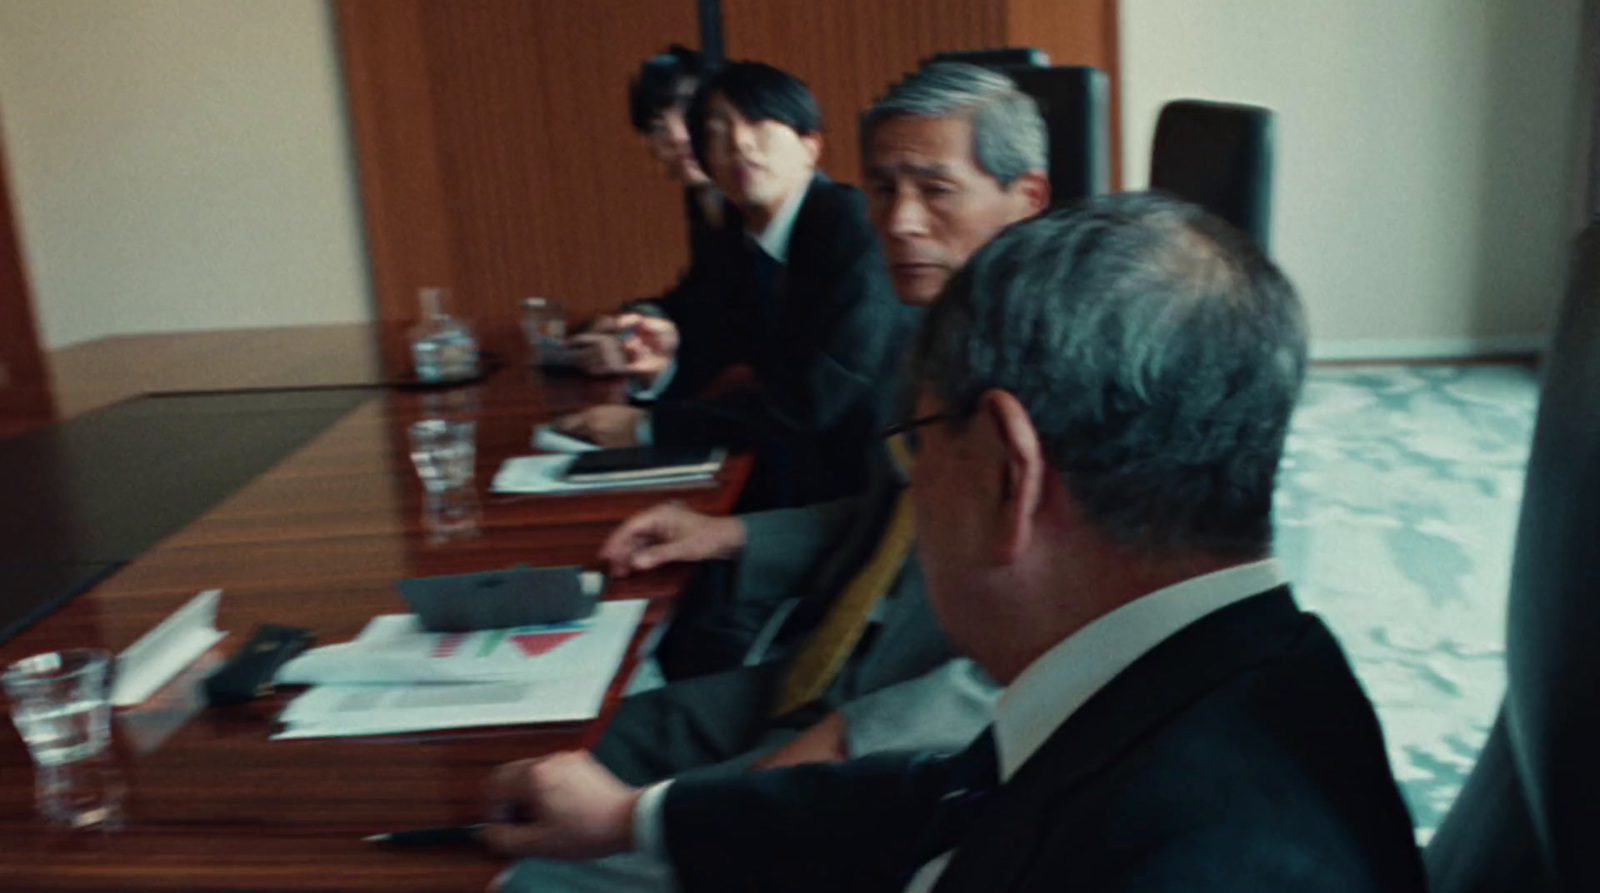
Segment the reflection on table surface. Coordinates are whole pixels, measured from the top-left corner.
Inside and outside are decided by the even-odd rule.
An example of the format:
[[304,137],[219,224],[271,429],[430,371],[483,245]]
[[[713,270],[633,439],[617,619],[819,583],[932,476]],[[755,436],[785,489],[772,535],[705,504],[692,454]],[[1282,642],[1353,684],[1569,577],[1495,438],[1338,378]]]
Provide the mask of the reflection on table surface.
[[[730,511],[749,468],[746,458],[732,459],[711,488],[556,497],[499,496],[486,489],[496,467],[509,456],[527,454],[532,425],[591,402],[619,398],[621,383],[551,375],[512,362],[481,384],[450,390],[380,389],[257,478],[84,593],[0,646],[0,662],[60,647],[94,645],[118,652],[203,589],[223,589],[217,627],[230,633],[207,662],[232,652],[262,622],[310,626],[323,644],[351,638],[374,615],[406,610],[392,582],[398,578],[486,570],[519,563],[595,565],[595,551],[617,521],[670,495],[708,513]],[[688,575],[681,567],[615,583],[606,597],[652,600],[599,721],[550,727],[514,727],[360,739],[268,742],[273,718],[286,702],[280,695],[228,709],[202,708],[193,692],[204,671],[192,668],[140,707],[118,713],[113,728],[120,818],[88,833],[50,827],[37,818],[33,770],[10,722],[0,727],[0,878],[7,889],[152,889],[289,888],[415,890],[482,889],[499,865],[477,852],[376,852],[359,839],[374,832],[476,820],[485,773],[500,761],[586,745],[597,737],[617,700],[641,638],[662,619]],[[431,510],[408,453],[407,426],[427,416],[477,420],[476,478],[471,500],[442,515]],[[213,444],[195,453],[196,462],[227,445]]]

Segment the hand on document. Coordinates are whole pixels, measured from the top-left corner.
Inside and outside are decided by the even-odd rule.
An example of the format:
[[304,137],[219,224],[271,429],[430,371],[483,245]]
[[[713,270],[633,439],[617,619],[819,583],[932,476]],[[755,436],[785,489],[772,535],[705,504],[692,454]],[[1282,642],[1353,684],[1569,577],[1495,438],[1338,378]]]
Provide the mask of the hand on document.
[[638,445],[638,425],[647,415],[646,410],[636,407],[611,404],[602,404],[559,418],[554,422],[553,427],[558,432],[594,443],[606,448],[620,448]]
[[717,517],[696,512],[677,502],[668,502],[654,507],[634,516],[613,531],[602,547],[599,557],[607,563],[612,576],[619,578],[674,562],[695,562],[732,558],[744,548],[748,538],[747,527],[738,517]]

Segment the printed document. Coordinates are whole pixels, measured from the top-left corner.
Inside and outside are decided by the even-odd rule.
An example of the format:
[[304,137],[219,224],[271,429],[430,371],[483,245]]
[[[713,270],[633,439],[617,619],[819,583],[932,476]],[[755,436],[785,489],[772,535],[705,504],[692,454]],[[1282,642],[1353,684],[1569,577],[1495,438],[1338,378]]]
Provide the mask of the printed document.
[[354,642],[309,651],[283,667],[278,682],[316,685],[291,703],[278,720],[286,726],[274,739],[388,734],[437,729],[586,720],[596,717],[647,605],[646,600],[602,601],[593,616],[574,622],[465,633],[432,633],[421,630],[413,614],[377,616]]

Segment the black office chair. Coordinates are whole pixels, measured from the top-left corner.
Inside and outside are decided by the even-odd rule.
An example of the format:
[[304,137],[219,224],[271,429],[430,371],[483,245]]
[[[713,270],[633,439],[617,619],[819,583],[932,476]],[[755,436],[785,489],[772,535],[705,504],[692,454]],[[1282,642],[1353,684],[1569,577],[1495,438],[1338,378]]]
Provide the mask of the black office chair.
[[1270,251],[1270,235],[1273,170],[1274,112],[1256,106],[1178,99],[1165,105],[1158,120],[1151,159],[1149,188],[1165,191],[1207,208],[1252,237],[1263,251]]
[[1600,890],[1600,763],[1600,567],[1600,223],[1593,223],[1577,242],[1575,271],[1545,368],[1539,409],[1521,509],[1508,611],[1507,692],[1496,725],[1464,788],[1424,853],[1434,893],[1529,893]]
[[923,63],[945,61],[966,63],[988,67],[1002,68],[1026,66],[1042,67],[1051,65],[1048,53],[1038,48],[1026,47],[1004,47],[998,48],[939,52]]
[[1085,197],[1107,193],[1110,182],[1110,80],[1104,72],[1090,66],[1054,66],[1044,68],[1014,67],[1003,69],[1027,93],[1037,101],[1045,118],[1048,132],[1052,206],[1060,207]]

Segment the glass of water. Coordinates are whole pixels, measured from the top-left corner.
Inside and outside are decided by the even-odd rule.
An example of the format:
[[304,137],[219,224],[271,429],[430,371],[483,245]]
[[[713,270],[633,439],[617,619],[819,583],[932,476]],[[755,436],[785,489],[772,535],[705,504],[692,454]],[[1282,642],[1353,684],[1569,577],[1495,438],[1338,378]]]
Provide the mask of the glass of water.
[[0,678],[11,702],[12,718],[35,763],[42,769],[59,766],[102,754],[109,744],[109,675],[112,660],[105,650],[91,648],[76,648],[30,656],[11,665]]
[[470,485],[474,477],[475,463],[475,422],[470,420],[427,419],[410,424],[409,433],[411,458],[423,485],[430,497],[438,497],[451,491]]
[[558,350],[565,342],[567,335],[564,309],[560,300],[551,298],[529,297],[520,302],[520,323],[529,347],[531,364],[538,365],[545,354]]

